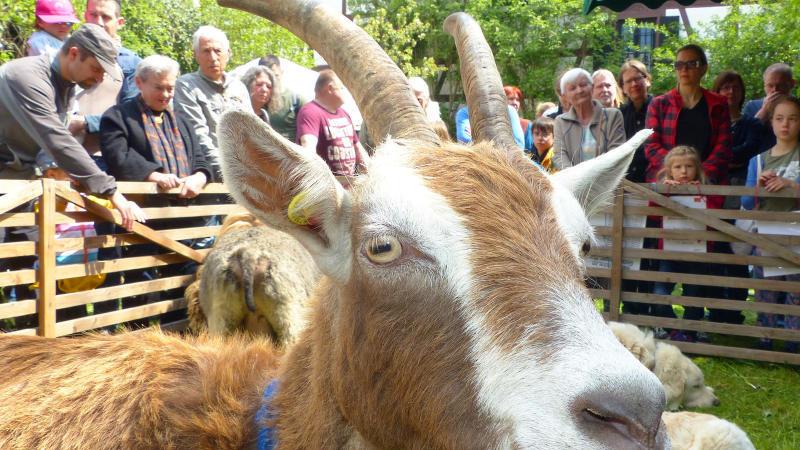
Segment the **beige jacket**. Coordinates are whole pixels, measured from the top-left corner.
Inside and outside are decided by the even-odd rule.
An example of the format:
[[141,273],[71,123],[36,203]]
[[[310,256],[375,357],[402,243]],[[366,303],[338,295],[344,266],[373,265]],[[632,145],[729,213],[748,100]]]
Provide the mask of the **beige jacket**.
[[[554,125],[553,165],[556,169],[561,170],[576,165],[581,162],[581,145],[583,129],[573,109],[557,117]],[[593,100],[594,112],[590,125],[590,130],[598,145],[597,156],[617,147],[624,143],[626,138],[622,113],[617,108],[604,108],[597,100]]]

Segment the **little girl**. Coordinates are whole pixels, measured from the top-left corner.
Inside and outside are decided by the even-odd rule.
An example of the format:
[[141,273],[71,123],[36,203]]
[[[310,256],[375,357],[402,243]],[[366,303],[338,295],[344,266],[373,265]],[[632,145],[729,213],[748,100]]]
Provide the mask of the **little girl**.
[[68,36],[73,25],[79,22],[70,0],[36,0],[35,25],[36,30],[27,41],[28,46],[27,55],[34,56],[46,54],[52,57],[57,53]]
[[[800,139],[800,100],[790,96],[784,96],[775,101],[770,116],[771,125],[776,138],[776,145],[769,150],[752,158],[749,163],[746,186],[763,188],[767,192],[775,192],[786,188],[797,189],[800,176],[800,148],[798,148]],[[746,209],[756,209],[764,211],[781,211],[785,212],[798,210],[796,198],[759,198],[758,202],[751,196],[742,197],[742,206]],[[756,290],[755,301],[793,305],[800,305],[800,292],[782,292],[763,290]],[[754,275],[756,279],[763,279],[793,281],[800,281],[800,274],[764,277],[763,267],[754,266]],[[779,324],[777,314],[758,313],[757,321],[760,326],[775,327]],[[800,317],[785,315],[784,328],[797,330],[800,326]],[[798,349],[798,342],[787,342],[784,351],[796,353]],[[762,349],[772,349],[771,339],[762,338],[759,345]],[[762,255],[756,246],[755,255]]]
[[[705,178],[699,153],[691,146],[676,146],[665,156],[663,169],[659,173],[659,178],[662,183],[668,185],[705,184]],[[698,262],[659,260],[659,272],[699,274],[706,274],[706,266]],[[683,295],[697,297],[706,297],[705,286],[683,283]],[[684,320],[702,320],[704,316],[704,307],[688,307],[684,308]],[[697,334],[693,332],[680,330],[672,330],[669,339],[683,341],[693,341],[697,340]],[[661,295],[671,295],[676,282],[656,282],[654,286],[654,293]],[[652,313],[657,316],[675,318],[671,305],[652,305]]]

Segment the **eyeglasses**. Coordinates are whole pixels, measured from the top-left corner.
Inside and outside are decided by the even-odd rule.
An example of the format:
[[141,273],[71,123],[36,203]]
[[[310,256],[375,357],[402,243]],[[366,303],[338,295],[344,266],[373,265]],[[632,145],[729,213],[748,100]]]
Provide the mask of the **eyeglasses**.
[[686,69],[696,69],[700,68],[703,64],[701,60],[693,60],[689,61],[674,61],[674,67],[676,71],[680,71]]
[[627,80],[623,81],[623,85],[627,85],[629,86],[635,84],[641,83],[642,81],[646,79],[646,77],[641,75],[634,77]]

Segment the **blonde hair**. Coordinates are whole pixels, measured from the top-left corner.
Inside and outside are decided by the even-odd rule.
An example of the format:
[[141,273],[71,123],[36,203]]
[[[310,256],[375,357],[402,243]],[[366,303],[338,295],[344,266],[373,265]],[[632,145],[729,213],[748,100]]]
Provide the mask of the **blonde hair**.
[[702,185],[706,183],[705,175],[702,169],[702,162],[699,153],[692,146],[681,145],[675,147],[666,154],[662,169],[659,171],[658,176],[659,181],[669,180],[673,180],[671,172],[671,166],[674,159],[681,157],[691,157],[696,167],[697,180],[698,178]]

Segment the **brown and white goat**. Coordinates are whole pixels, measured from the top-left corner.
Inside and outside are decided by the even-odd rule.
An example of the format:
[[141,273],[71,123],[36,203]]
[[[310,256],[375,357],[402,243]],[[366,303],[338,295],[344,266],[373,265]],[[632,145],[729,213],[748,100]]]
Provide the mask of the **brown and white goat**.
[[[277,394],[269,403],[278,449],[511,449],[662,449],[667,445],[661,421],[665,395],[659,381],[619,344],[597,313],[583,283],[582,253],[594,237],[582,206],[609,197],[647,132],[620,148],[551,177],[531,163],[513,146],[502,87],[487,46],[475,24],[463,15],[448,18],[447,28],[456,36],[476,146],[441,144],[427,123],[401,72],[355,25],[313,2],[224,0],[289,27],[325,57],[354,94],[379,147],[366,172],[346,191],[335,179],[322,159],[287,141],[249,112],[227,112],[219,130],[224,175],[235,199],[261,219],[293,234],[308,250],[325,276],[310,303],[310,324],[279,364]],[[153,334],[52,340],[17,337],[0,337],[0,361],[7,367],[0,381],[0,448],[245,448],[253,445],[257,428],[253,418],[276,360],[258,344],[191,343]],[[252,350],[252,365],[242,364]]]

